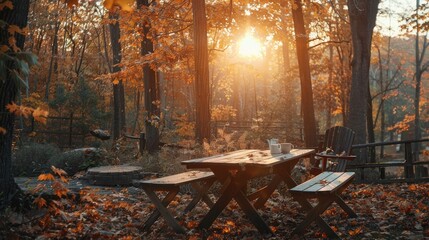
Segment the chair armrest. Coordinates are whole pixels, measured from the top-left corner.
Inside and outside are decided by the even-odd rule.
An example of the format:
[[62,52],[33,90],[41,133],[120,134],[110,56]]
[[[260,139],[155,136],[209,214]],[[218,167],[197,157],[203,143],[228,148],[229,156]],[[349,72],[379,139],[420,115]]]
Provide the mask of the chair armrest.
[[349,160],[353,160],[357,157],[354,155],[338,155],[322,153],[316,153],[315,155],[322,158],[322,171],[325,171],[326,169],[328,157],[330,159],[340,159]]

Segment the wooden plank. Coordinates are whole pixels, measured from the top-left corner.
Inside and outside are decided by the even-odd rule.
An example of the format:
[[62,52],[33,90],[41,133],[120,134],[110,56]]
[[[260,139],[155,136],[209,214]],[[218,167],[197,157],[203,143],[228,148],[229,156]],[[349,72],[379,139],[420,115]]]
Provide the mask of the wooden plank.
[[254,167],[254,166],[263,167],[269,167],[289,161],[308,156],[314,153],[316,151],[313,149],[293,149],[290,153],[284,154],[275,154],[273,155],[269,153],[269,150],[252,150],[243,154],[243,152],[239,154],[221,155],[223,156],[209,158],[189,160],[182,161],[182,164],[186,165],[189,168],[203,168],[222,167],[226,167],[238,169],[243,169],[248,165]]
[[143,180],[133,181],[135,182],[137,186],[146,187],[169,186],[176,186],[180,185],[197,181],[206,180],[204,179],[214,178],[214,173],[210,172],[198,171],[188,171],[190,172],[185,172],[177,174],[159,178],[147,180]]
[[307,193],[312,193],[319,192],[321,189],[326,188],[325,192],[326,191],[330,191],[329,192],[335,189],[336,188],[335,184],[332,184],[332,181],[333,182],[340,177],[341,177],[342,173],[338,172],[333,172],[330,175],[316,182],[315,184],[308,188],[303,191]]
[[185,160],[181,162],[182,164],[193,163],[198,162],[196,163],[203,162],[210,162],[210,160],[215,159],[218,161],[219,161],[237,156],[243,155],[244,156],[247,154],[257,151],[258,150],[238,150],[236,151],[235,151],[223,154],[217,155],[201,158],[193,159],[189,160]]
[[333,181],[329,183],[324,187],[319,190],[319,192],[331,192],[337,189],[347,183],[353,180],[355,173],[353,172],[344,172],[338,178]]
[[311,179],[305,182],[300,184],[289,190],[290,191],[294,192],[295,191],[303,191],[308,188],[332,174],[332,172],[322,172],[322,173]]

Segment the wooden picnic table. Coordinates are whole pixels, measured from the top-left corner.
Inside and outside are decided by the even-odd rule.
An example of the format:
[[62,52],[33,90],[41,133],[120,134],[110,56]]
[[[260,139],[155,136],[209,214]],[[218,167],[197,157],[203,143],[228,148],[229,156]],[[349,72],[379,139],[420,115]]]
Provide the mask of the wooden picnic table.
[[[271,229],[258,213],[256,209],[262,207],[280,183],[284,181],[290,189],[297,185],[290,175],[293,168],[301,158],[309,157],[315,153],[315,149],[294,149],[289,153],[271,154],[269,150],[261,150],[251,149],[249,150],[239,150],[219,155],[196,159],[182,161],[181,163],[190,169],[194,169],[209,168],[214,173],[216,178],[223,184],[223,190],[219,198],[199,224],[199,228],[209,228],[215,220],[232,199],[234,199],[249,219],[260,232],[262,234],[272,234]],[[253,178],[265,176],[270,174],[274,174],[274,176],[267,186],[249,195],[245,191],[248,181]],[[250,201],[256,200],[253,205]]]

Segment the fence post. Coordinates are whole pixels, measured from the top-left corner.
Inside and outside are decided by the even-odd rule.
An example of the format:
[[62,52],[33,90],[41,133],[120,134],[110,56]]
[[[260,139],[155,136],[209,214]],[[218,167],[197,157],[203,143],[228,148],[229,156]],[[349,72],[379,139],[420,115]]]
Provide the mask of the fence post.
[[404,168],[405,178],[409,179],[410,178],[414,178],[413,162],[412,143],[410,142],[406,142],[405,145],[405,161]]

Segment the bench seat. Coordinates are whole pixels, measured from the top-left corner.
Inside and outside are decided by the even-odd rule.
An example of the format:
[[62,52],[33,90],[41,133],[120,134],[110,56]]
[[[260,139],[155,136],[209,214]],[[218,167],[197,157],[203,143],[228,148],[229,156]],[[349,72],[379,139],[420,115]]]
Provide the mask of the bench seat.
[[[143,229],[148,232],[150,228],[161,215],[163,216],[169,226],[179,233],[185,233],[186,231],[172,215],[170,211],[167,208],[170,203],[180,191],[180,186],[187,184],[191,184],[196,193],[194,194],[193,198],[184,211],[184,213],[191,211],[200,200],[204,201],[209,207],[213,206],[213,203],[207,194],[208,191],[215,181],[216,180],[215,176],[212,172],[198,171],[190,171],[168,176],[146,180],[134,180],[132,184],[136,187],[142,188],[148,196],[151,201],[156,207],[144,224]],[[156,191],[166,191],[168,192],[162,200],[157,196]]]
[[[334,201],[351,217],[357,217],[356,213],[348,206],[340,196],[341,192],[345,190],[353,181],[355,174],[354,172],[323,172],[315,177],[289,190],[294,199],[298,201],[303,208],[307,213],[307,215],[303,222],[299,224],[292,234],[302,233],[304,229],[314,221],[325,231],[330,238],[340,238],[320,216]],[[318,202],[316,206],[311,205],[308,201],[308,199],[318,198]]]

